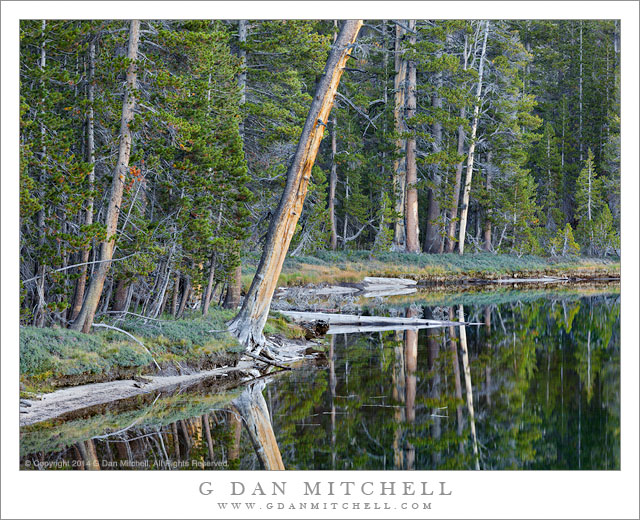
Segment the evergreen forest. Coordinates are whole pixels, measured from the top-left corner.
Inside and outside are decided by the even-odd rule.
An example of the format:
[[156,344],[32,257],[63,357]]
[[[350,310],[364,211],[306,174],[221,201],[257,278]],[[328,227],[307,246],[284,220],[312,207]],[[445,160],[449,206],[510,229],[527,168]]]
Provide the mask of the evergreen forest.
[[[250,283],[242,274],[260,258],[281,198],[288,188],[292,161],[306,130],[304,126],[345,20],[24,20],[20,22],[20,300],[22,325],[90,330],[95,317],[128,311],[154,320],[163,315],[182,316],[186,310],[207,314],[211,304],[237,308]],[[458,255],[618,258],[620,254],[620,24],[615,20],[364,20],[347,49],[329,116],[314,123],[320,131],[317,155],[309,162],[308,191],[291,230],[288,257],[365,252],[372,259],[384,254],[452,257]]]

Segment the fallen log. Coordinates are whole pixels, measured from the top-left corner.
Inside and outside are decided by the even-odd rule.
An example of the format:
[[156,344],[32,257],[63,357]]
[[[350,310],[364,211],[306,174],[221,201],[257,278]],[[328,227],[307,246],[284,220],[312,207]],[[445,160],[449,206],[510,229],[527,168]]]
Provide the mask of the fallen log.
[[366,316],[312,312],[288,311],[279,311],[284,315],[290,318],[297,323],[307,323],[321,321],[328,323],[330,327],[336,325],[356,325],[360,326],[371,325],[424,325],[441,326],[480,325],[475,323],[463,323],[456,321],[447,321],[431,320],[409,317],[398,317]]
[[417,281],[409,279],[399,278],[373,277],[366,277],[362,280],[364,284],[383,285],[391,285],[395,286],[402,285],[404,286],[417,285]]
[[420,324],[416,325],[410,324],[398,324],[396,325],[366,325],[362,326],[354,325],[336,325],[330,326],[326,334],[329,335],[348,334],[353,333],[367,333],[391,331],[399,331],[410,330],[415,331],[423,329],[436,328],[440,328],[446,325],[424,325]]

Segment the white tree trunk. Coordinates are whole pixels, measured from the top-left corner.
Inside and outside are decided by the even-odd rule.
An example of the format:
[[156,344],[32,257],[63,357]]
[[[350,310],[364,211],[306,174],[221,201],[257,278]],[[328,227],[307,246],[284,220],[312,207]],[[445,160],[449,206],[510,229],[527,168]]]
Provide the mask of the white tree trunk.
[[479,111],[481,99],[482,84],[487,41],[489,30],[490,21],[486,19],[484,37],[479,67],[479,73],[477,90],[476,95],[476,103],[474,107],[474,113],[467,162],[467,166],[460,219],[459,242],[459,253],[462,255],[464,251],[468,213],[469,199],[472,180],[475,146],[479,115]]

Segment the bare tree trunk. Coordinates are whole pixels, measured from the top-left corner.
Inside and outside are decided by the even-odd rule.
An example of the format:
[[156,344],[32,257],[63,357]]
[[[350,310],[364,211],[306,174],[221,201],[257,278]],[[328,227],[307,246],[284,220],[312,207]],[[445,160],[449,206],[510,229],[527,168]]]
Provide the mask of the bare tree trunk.
[[204,295],[202,305],[202,314],[207,317],[211,300],[213,290],[213,285],[215,273],[216,255],[215,250],[211,255],[209,275],[206,289]]
[[228,420],[230,425],[231,433],[230,444],[228,450],[228,461],[234,461],[239,458],[240,450],[241,427],[242,427],[241,421],[237,413],[230,411],[228,414]]
[[464,188],[460,221],[459,244],[459,253],[463,255],[466,234],[469,200],[472,179],[476,136],[478,124],[484,66],[486,51],[486,47],[489,30],[490,21],[486,19],[483,44],[479,66],[479,71],[478,84],[476,94],[476,101],[471,132],[467,163],[467,168]]
[[[406,163],[405,159],[406,141],[403,137],[397,137],[396,142],[396,148],[397,158],[394,162],[394,172],[393,183],[395,194],[395,207],[396,217],[393,242],[396,249],[404,249],[405,243],[405,195],[406,173]],[[403,58],[402,41],[406,31],[402,25],[396,23],[395,48],[395,68],[394,89],[395,93],[394,116],[395,130],[397,134],[401,134],[405,129],[404,122],[405,99],[406,95],[407,61]]]
[[583,22],[581,19],[579,23],[580,28],[579,35],[579,136],[578,134],[579,142],[579,159],[581,164],[583,160]]
[[[95,42],[92,40],[89,44],[89,54],[88,91],[87,96],[88,100],[87,123],[87,133],[86,137],[87,147],[87,159],[91,167],[88,176],[89,190],[92,191],[94,187],[95,177],[95,154],[94,131],[94,88],[95,66]],[[77,281],[74,298],[74,303],[70,320],[75,321],[81,310],[83,302],[87,276],[88,262],[90,251],[89,243],[83,250],[81,256],[81,263],[85,264],[80,267],[80,276]],[[94,201],[93,196],[89,196],[87,200],[87,206],[85,211],[84,224],[89,227],[93,222]]]
[[[406,147],[406,251],[416,253],[420,251],[419,238],[418,195],[416,186],[417,180],[416,149],[416,140],[415,136],[412,132],[407,140]],[[408,61],[408,85],[406,118],[410,119],[415,116],[416,106],[416,65],[414,60]],[[409,27],[411,33],[409,41],[412,45],[416,43],[415,28],[416,24],[416,20],[409,20]]]
[[[335,251],[337,248],[337,230],[335,212],[335,200],[337,180],[337,167],[336,163],[337,145],[337,138],[336,134],[337,130],[337,118],[335,112],[332,118],[331,139],[331,169],[329,183],[329,195],[328,206],[330,225],[330,244],[331,250]],[[334,45],[337,38],[337,20],[334,20]]]
[[129,127],[134,115],[137,68],[136,64],[137,58],[140,29],[140,20],[132,20],[130,24],[129,39],[127,58],[130,60],[126,76],[126,90],[122,110],[118,159],[114,170],[110,196],[106,219],[106,240],[100,244],[100,252],[99,259],[103,262],[98,264],[94,275],[89,286],[86,297],[79,315],[72,325],[72,329],[85,332],[90,331],[113,255],[119,213],[122,200],[124,185],[129,165],[129,159],[131,151],[132,137]]
[[242,274],[242,268],[240,263],[235,269],[231,280],[230,280],[228,288],[223,307],[227,309],[237,309],[240,303],[241,298],[242,282],[241,278]]
[[228,325],[230,330],[248,349],[261,348],[265,343],[263,329],[280,272],[300,215],[308,187],[311,172],[330,112],[341,76],[363,20],[346,20],[330,53],[322,78],[319,82],[297,149],[288,172],[286,185],[279,205],[270,224],[266,242],[258,268],[241,310],[234,320]]
[[[462,159],[456,166],[453,196],[450,209],[450,217],[447,235],[447,252],[450,253],[454,252],[456,242],[455,235],[461,185],[463,162]],[[465,131],[463,125],[459,125],[458,130],[458,134],[457,155],[462,156],[464,152]],[[464,61],[463,70],[466,71],[468,64],[468,38],[465,33],[465,38],[463,59]],[[463,119],[466,117],[466,110],[464,106],[460,110],[460,118]]]
[[84,470],[100,470],[100,466],[95,447],[93,439],[88,440],[83,442],[78,442],[76,446],[81,455],[84,465]]

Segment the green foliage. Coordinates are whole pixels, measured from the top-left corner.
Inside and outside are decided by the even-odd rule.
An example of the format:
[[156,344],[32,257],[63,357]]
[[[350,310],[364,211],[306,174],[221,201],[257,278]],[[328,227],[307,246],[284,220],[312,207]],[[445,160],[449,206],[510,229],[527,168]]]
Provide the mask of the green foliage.
[[569,256],[577,256],[580,252],[580,247],[575,241],[572,228],[570,224],[566,223],[564,229],[559,229],[555,236],[550,242],[550,254],[553,256],[560,256],[564,257]]

